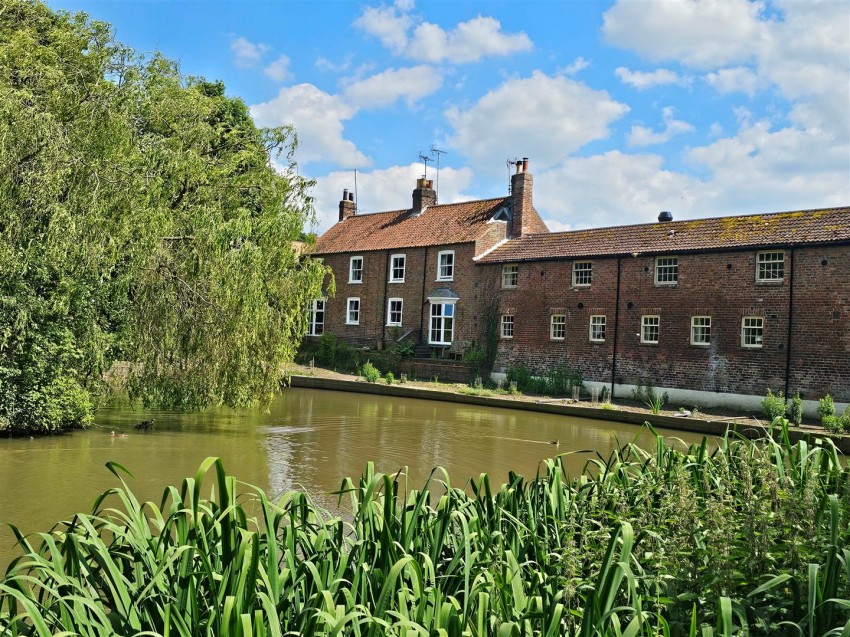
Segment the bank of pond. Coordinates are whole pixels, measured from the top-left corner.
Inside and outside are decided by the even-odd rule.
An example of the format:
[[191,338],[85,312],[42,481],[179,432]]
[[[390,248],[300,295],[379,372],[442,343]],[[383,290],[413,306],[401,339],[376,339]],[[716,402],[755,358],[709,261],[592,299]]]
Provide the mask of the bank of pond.
[[158,503],[140,501],[129,485],[127,471],[117,463],[108,465],[120,485],[96,500],[93,514],[73,516],[46,534],[19,539],[19,552],[0,583],[0,635],[80,634],[225,635],[847,635],[850,630],[850,472],[831,440],[789,441],[785,429],[756,442],[729,434],[712,444],[707,439],[684,448],[650,432],[651,445],[630,442],[586,459],[580,472],[568,470],[566,453],[542,462],[534,475],[509,474],[503,485],[483,474],[462,483],[436,468],[425,481],[413,482],[406,472],[380,473],[370,463],[360,478],[342,480],[334,496],[338,505],[330,511],[296,488],[276,498],[229,475],[220,459],[205,459],[196,474],[165,490]]

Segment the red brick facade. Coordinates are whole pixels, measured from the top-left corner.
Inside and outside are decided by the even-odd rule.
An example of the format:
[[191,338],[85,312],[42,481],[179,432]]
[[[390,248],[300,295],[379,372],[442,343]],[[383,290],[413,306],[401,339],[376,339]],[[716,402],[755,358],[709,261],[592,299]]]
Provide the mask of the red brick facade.
[[[815,401],[829,392],[840,403],[850,402],[850,208],[711,219],[548,234],[531,203],[532,176],[523,171],[514,176],[512,197],[438,207],[429,191],[414,191],[413,210],[383,213],[387,218],[351,215],[320,239],[317,252],[334,271],[336,295],[326,301],[324,331],[361,346],[386,347],[404,334],[415,342],[429,343],[430,295],[456,296],[453,340],[485,345],[484,316],[511,316],[512,337],[500,338],[493,371],[502,374],[512,365],[523,364],[542,374],[558,364],[581,372],[585,380],[617,389],[649,382],[655,387],[723,395],[762,396],[768,388]],[[438,280],[438,257],[444,251],[454,252],[452,280]],[[390,299],[403,299],[402,326],[387,326]],[[391,282],[391,260],[393,254],[405,254],[404,282]],[[454,214],[462,240],[450,244],[439,232]],[[350,257],[363,257],[362,282],[349,283]],[[346,324],[348,298],[360,298],[359,324]],[[516,287],[502,285],[504,266],[517,267]],[[361,252],[351,252],[358,227],[369,228]],[[597,329],[591,338],[591,317],[596,317]],[[757,281],[757,272],[763,272],[767,281]],[[420,212],[416,203],[428,202]]]
[[[784,278],[778,282],[756,282],[756,251],[677,254],[678,280],[674,286],[655,282],[655,256],[581,259],[592,264],[592,284],[586,287],[572,286],[572,260],[551,260],[520,263],[518,287],[500,290],[499,312],[514,315],[514,338],[501,340],[494,371],[499,372],[520,363],[542,373],[558,363],[581,371],[586,380],[619,385],[636,385],[648,381],[656,387],[763,396],[766,390],[799,392],[804,399],[816,400],[829,392],[839,402],[850,402],[850,243],[829,246],[769,249],[784,254]],[[758,347],[742,346],[742,321],[747,316],[762,320],[762,341]],[[709,344],[691,344],[692,318],[710,318]],[[642,316],[659,316],[658,343],[642,343]],[[590,316],[606,316],[605,342],[590,341]],[[552,315],[565,315],[565,340],[552,340],[550,332]],[[482,265],[492,286],[501,286],[503,264]]]

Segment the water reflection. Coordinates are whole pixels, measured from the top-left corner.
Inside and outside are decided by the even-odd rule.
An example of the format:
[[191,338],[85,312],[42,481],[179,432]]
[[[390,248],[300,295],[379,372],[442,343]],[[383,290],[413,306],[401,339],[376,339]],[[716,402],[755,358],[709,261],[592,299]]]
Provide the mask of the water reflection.
[[[221,456],[229,472],[276,495],[294,489],[306,490],[325,506],[333,507],[337,500],[329,493],[339,488],[343,476],[359,476],[371,459],[378,471],[393,472],[408,466],[411,486],[421,486],[434,466],[446,467],[454,485],[460,485],[468,478],[488,471],[496,483],[505,480],[509,469],[533,477],[541,459],[569,451],[592,450],[603,455],[640,434],[640,428],[625,424],[437,402],[293,388],[288,388],[272,404],[269,410],[213,411],[200,414],[182,414],[136,410],[123,406],[101,410],[94,430],[47,438],[0,440],[0,522],[13,522],[27,532],[47,530],[54,522],[77,511],[88,510],[97,495],[117,483],[103,466],[109,459],[121,463],[136,475],[127,480],[140,498],[159,501],[165,486],[193,474],[206,456]],[[0,565],[9,562],[11,534],[0,530]],[[579,472],[590,454],[566,456],[571,472]],[[151,416],[157,420],[153,431],[137,432],[132,425]],[[688,442],[698,441],[699,435],[668,432]],[[126,438],[111,437],[112,431],[128,434]],[[646,445],[651,438],[644,432],[640,440]],[[559,439],[559,447],[548,443]]]

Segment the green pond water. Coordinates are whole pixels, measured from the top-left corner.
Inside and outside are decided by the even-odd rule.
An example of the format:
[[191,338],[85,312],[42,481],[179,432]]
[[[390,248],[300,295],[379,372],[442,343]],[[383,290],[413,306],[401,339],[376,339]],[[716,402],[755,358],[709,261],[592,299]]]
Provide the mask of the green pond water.
[[[259,409],[240,411],[218,410],[195,414],[144,411],[125,406],[100,409],[96,417],[96,428],[52,437],[0,439],[0,524],[13,523],[25,532],[46,531],[57,521],[80,511],[89,511],[96,496],[119,483],[104,465],[111,460],[126,466],[136,476],[127,480],[139,498],[159,502],[165,487],[193,474],[208,455],[221,457],[229,473],[274,495],[293,489],[306,491],[325,507],[336,508],[337,498],[329,493],[339,488],[343,476],[360,476],[368,461],[374,461],[378,471],[395,472],[407,466],[412,486],[421,486],[435,465],[446,468],[454,485],[459,487],[469,478],[486,471],[496,483],[504,482],[510,469],[532,478],[541,460],[562,452],[583,451],[567,457],[571,472],[578,473],[595,451],[604,456],[637,436],[640,444],[650,445],[653,438],[639,427],[620,423],[423,400],[295,388],[284,389],[266,412]],[[0,531],[0,573],[14,554],[12,533],[4,526]],[[700,441],[700,435],[660,430],[687,443]],[[134,424],[153,417],[156,425],[152,431],[135,431]],[[549,443],[559,439],[558,448]]]

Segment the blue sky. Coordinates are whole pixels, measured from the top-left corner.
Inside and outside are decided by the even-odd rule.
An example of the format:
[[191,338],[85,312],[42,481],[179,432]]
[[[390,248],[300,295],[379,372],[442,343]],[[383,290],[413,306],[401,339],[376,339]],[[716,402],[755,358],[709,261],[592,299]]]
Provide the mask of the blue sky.
[[53,0],[52,8],[81,11],[112,24],[119,40],[142,53],[157,50],[180,62],[184,74],[223,80],[229,93],[246,101],[259,125],[294,124],[301,142],[296,156],[301,174],[314,179],[319,233],[335,222],[342,188],[353,188],[356,169],[360,213],[405,208],[423,167],[418,155],[440,148],[440,203],[504,195],[508,185],[507,160],[528,156],[535,180],[534,203],[552,231],[653,221],[660,210],[671,210],[676,219],[849,205],[850,189],[850,4],[845,0],[775,1],[719,0],[420,2],[250,2]]

